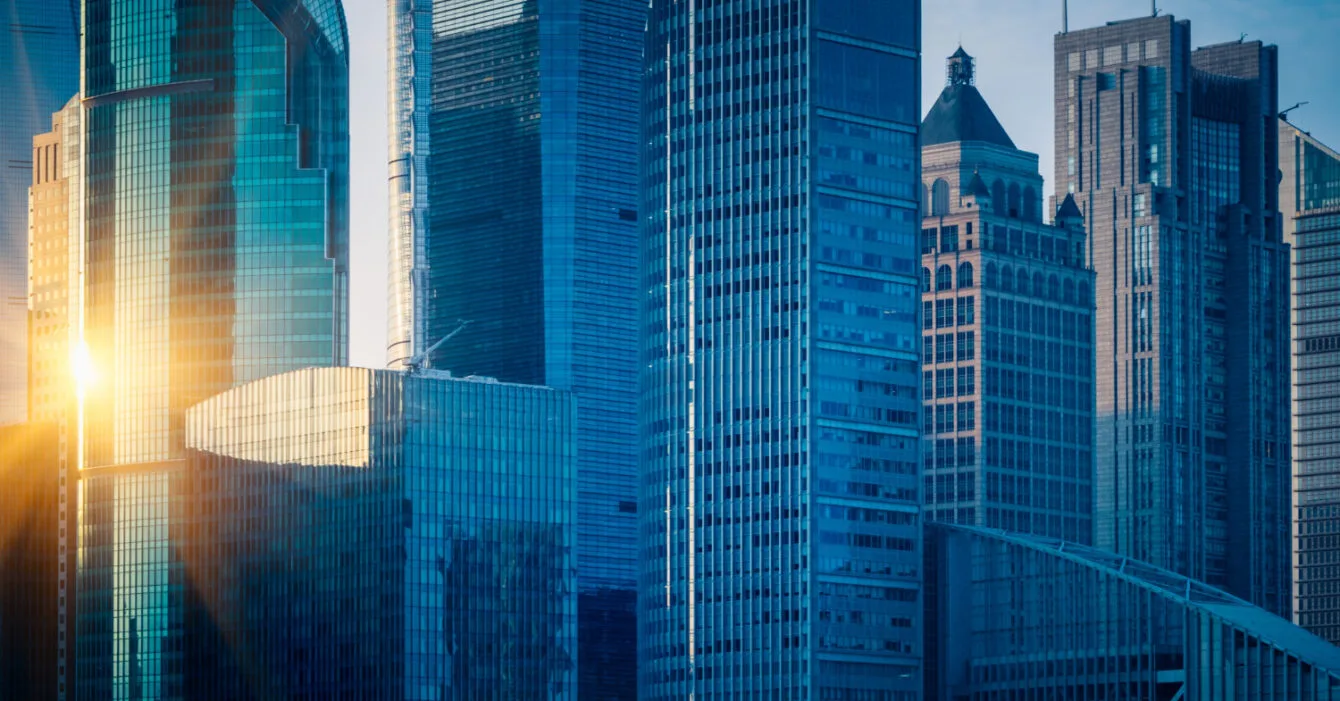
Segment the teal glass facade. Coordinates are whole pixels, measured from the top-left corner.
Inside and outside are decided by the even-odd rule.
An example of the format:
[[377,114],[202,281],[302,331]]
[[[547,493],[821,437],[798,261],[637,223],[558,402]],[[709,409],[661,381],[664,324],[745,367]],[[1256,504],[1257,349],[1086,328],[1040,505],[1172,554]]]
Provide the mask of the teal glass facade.
[[1340,648],[1265,610],[1215,588],[1125,556],[1061,540],[974,527],[931,522],[927,524],[926,701],[1004,701],[1016,699],[1139,699],[1153,701],[1333,701],[1340,698]]
[[22,422],[28,418],[27,404],[28,322],[28,188],[32,184],[33,136],[50,130],[51,116],[79,91],[79,3],[75,0],[7,0],[0,9],[0,93],[6,96],[0,111],[0,172],[0,424]]
[[[576,611],[573,553],[575,503],[572,398],[567,393],[540,387],[352,368],[314,368],[272,376],[217,395],[188,410],[186,460],[151,476],[123,482],[122,493],[156,490],[166,509],[141,520],[141,550],[158,554],[163,605],[151,610],[128,604],[127,641],[109,652],[88,644],[79,668],[114,669],[113,679],[80,680],[85,698],[240,699],[575,699]],[[153,576],[152,567],[101,561],[87,579],[97,584]],[[131,505],[120,494],[105,500],[99,494],[89,508],[119,510]]]
[[644,62],[641,200],[642,349],[640,527],[640,699],[770,699],[842,701],[909,701],[921,695],[921,599],[919,282],[919,2],[898,0],[743,0],[694,2],[655,0],[650,5]]
[[433,354],[431,364],[460,375],[477,374],[571,390],[578,398],[579,485],[578,556],[582,642],[579,669],[583,700],[635,699],[636,422],[637,348],[637,94],[646,0],[397,0],[391,7],[391,229],[388,361],[394,368],[438,341],[465,319],[472,324]]
[[207,397],[248,381],[301,367],[342,364],[346,361],[348,253],[348,39],[339,0],[89,0],[83,4],[85,335],[98,381],[87,395],[78,585],[77,651],[80,698],[171,698],[181,693],[177,651],[181,621],[171,616],[175,584],[167,539],[172,485],[168,476],[184,456],[186,409]]

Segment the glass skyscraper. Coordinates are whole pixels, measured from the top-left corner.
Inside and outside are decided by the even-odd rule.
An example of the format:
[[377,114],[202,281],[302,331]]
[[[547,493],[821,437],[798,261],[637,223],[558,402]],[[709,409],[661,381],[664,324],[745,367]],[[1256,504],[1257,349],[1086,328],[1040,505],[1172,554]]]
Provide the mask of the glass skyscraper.
[[50,130],[51,116],[79,91],[79,2],[75,0],[6,0],[0,7],[0,94],[6,96],[0,108],[0,424],[19,422],[27,419],[28,320],[27,303],[28,188],[32,182],[33,136]]
[[636,425],[638,258],[637,229],[638,90],[647,0],[395,0],[391,5],[391,228],[388,362],[396,368],[449,333],[464,319],[471,325],[434,353],[431,363],[460,375],[477,374],[571,390],[577,397],[579,509],[577,546],[581,645],[578,666],[582,698],[594,701],[635,698]]
[[173,646],[182,623],[171,614],[177,585],[168,552],[170,472],[184,456],[186,408],[218,392],[275,373],[313,365],[343,364],[346,358],[348,225],[348,41],[342,6],[335,0],[86,0],[83,7],[84,202],[85,210],[85,334],[98,381],[86,397],[87,427],[80,524],[77,669],[80,698],[180,696],[181,663]]
[[918,147],[920,3],[913,0],[739,0],[714,2],[652,0],[644,58],[641,200],[642,357],[640,510],[639,687],[641,700],[759,698],[825,701],[909,701],[920,697],[921,617],[919,231],[920,156]]
[[[166,519],[142,531],[142,549],[158,552],[166,580],[145,594],[162,600],[156,608],[122,604],[128,620],[114,648],[81,642],[80,668],[113,669],[113,683],[101,674],[80,692],[89,698],[240,699],[385,699],[389,701],[575,700],[576,610],[573,552],[575,501],[572,395],[563,391],[427,372],[416,374],[351,368],[310,368],[264,378],[216,395],[186,412],[186,459],[156,476]],[[154,573],[115,560],[98,559],[89,570],[90,596]],[[149,480],[136,477],[128,489],[154,489]]]
[[1059,34],[1055,41],[1056,199],[1072,195],[1088,224],[1095,284],[1095,545],[1223,589],[1276,614],[1288,615],[1290,604],[1290,485],[1289,269],[1278,209],[1277,51],[1258,42],[1234,42],[1192,50],[1190,22],[1163,15]]
[[1340,278],[1336,275],[1340,253],[1340,154],[1295,126],[1284,121],[1279,124],[1281,173],[1280,197],[1285,239],[1292,246],[1293,352],[1294,602],[1295,621],[1317,634],[1340,645],[1340,576],[1334,564],[1340,525],[1340,452],[1334,443],[1340,422],[1340,320]]

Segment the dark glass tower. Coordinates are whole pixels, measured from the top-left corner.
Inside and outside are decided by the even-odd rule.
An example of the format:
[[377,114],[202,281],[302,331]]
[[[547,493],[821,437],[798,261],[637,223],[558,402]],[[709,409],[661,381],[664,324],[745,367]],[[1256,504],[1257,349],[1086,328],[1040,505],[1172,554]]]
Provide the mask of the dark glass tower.
[[187,461],[169,480],[170,548],[183,573],[182,614],[188,635],[170,642],[183,651],[184,698],[194,701],[250,699],[372,699],[388,701],[576,701],[576,608],[574,552],[576,495],[571,393],[429,372],[412,373],[354,368],[312,368],[264,378],[210,398],[189,410]]
[[1192,50],[1190,23],[1162,15],[1057,35],[1055,49],[1057,200],[1071,193],[1089,223],[1096,288],[1095,544],[1221,588],[1272,612],[1286,616],[1290,608],[1290,416],[1288,262],[1278,211],[1277,60],[1275,47],[1255,42],[1237,42]]
[[6,96],[0,108],[0,424],[20,422],[27,418],[28,313],[27,308],[28,188],[32,184],[33,136],[51,129],[51,115],[79,91],[78,1],[74,0],[5,0],[0,6],[0,94]]
[[637,90],[646,0],[398,0],[392,6],[391,180],[392,222],[388,362],[397,367],[469,319],[470,327],[434,353],[431,363],[459,375],[478,374],[571,390],[577,398],[578,484],[579,696],[592,701],[634,698],[636,634],[634,617],[637,285]]
[[170,554],[169,477],[182,465],[186,408],[225,389],[278,372],[346,361],[348,213],[347,34],[340,0],[85,0],[83,22],[85,273],[85,336],[99,381],[89,394],[79,542],[77,673],[79,698],[180,698],[183,694],[182,571]]
[[640,533],[640,700],[743,698],[908,701],[920,695],[921,620],[919,318],[919,2],[912,0],[740,0],[703,3],[657,0],[650,3],[642,99],[642,345]]

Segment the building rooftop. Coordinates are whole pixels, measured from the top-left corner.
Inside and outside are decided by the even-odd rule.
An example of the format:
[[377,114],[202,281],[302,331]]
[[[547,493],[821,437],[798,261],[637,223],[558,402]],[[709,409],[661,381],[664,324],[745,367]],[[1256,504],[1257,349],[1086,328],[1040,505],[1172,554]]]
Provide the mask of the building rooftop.
[[1012,149],[1016,147],[980,93],[975,86],[975,68],[973,59],[960,47],[947,61],[947,77],[946,86],[926,116],[921,126],[922,146],[927,146],[965,141],[980,141]]

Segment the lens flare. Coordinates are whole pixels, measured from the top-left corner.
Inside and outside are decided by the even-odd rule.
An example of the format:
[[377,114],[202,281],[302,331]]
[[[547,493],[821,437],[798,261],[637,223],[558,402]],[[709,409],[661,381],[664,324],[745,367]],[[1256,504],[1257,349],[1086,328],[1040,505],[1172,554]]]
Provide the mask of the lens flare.
[[77,392],[82,396],[86,394],[87,390],[96,384],[97,378],[96,369],[91,356],[87,344],[81,341],[75,347],[71,355],[71,366]]

